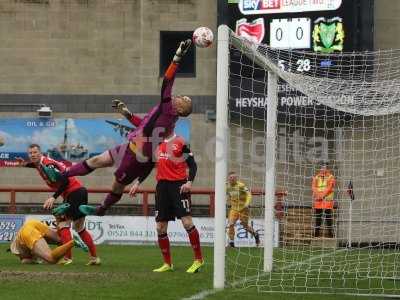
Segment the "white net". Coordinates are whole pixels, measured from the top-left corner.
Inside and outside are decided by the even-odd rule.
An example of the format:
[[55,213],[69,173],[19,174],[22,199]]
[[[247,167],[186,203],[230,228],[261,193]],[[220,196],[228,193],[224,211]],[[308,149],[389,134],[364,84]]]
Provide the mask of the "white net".
[[[273,273],[263,273],[263,252],[262,248],[238,247],[227,250],[227,283],[240,288],[255,286],[260,292],[335,293],[366,295],[400,295],[400,266],[399,262],[400,220],[400,75],[399,71],[400,51],[387,51],[326,55],[304,52],[272,49],[264,45],[254,45],[232,34],[230,38],[229,93],[230,154],[229,169],[238,171],[242,181],[253,189],[263,190],[265,175],[265,138],[268,70],[279,75],[278,89],[276,167],[276,188],[287,192],[284,202],[284,217],[275,220],[279,223],[278,247],[273,248]],[[326,162],[336,180],[333,209],[313,210],[312,179],[319,172],[321,162]],[[255,196],[252,203],[250,220],[262,219],[264,214],[264,200],[262,196]],[[350,183],[353,187],[354,201],[347,191]]]

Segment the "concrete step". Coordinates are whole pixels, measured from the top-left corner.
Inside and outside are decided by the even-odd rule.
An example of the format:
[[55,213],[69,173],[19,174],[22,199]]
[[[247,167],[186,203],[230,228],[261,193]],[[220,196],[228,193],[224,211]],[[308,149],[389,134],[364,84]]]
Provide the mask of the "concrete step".
[[288,223],[282,224],[282,228],[287,231],[294,230],[309,230],[314,228],[314,224],[312,223],[294,222],[292,223]]
[[337,242],[336,238],[326,238],[322,237],[324,238],[313,238],[311,241],[311,245],[312,247],[321,248],[337,248]]
[[308,231],[310,232],[284,232],[282,233],[283,239],[288,238],[300,238],[298,239],[305,238],[311,238],[313,234],[312,235],[312,231]]
[[284,246],[310,246],[311,240],[311,238],[306,238],[290,237],[286,237],[288,238],[284,238],[282,244]]

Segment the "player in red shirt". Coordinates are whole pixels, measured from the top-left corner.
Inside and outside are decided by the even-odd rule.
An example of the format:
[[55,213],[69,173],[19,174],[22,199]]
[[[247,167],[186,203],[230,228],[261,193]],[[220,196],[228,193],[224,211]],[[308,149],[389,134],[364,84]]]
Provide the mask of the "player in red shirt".
[[[191,215],[191,210],[190,193],[193,181],[196,175],[197,167],[194,157],[184,139],[173,132],[169,137],[165,139],[158,147],[156,151],[157,158],[156,165],[156,180],[157,178],[155,212],[159,246],[163,255],[164,263],[160,268],[153,270],[155,272],[161,272],[172,271],[173,267],[171,259],[169,238],[167,232],[169,221],[174,221],[176,217],[181,219],[182,223],[188,234],[190,242],[194,252],[194,262],[187,270],[188,273],[195,273],[202,267],[204,263],[201,250],[199,234],[193,223]],[[138,186],[133,186],[130,191],[130,196],[134,196]],[[186,172],[189,168],[189,174]]]
[[[62,196],[66,205],[63,205],[61,210],[63,213],[57,217],[57,228],[60,239],[63,244],[68,243],[72,238],[70,229],[72,221],[74,230],[78,233],[80,237],[89,248],[90,257],[88,265],[100,265],[100,257],[97,257],[96,250],[91,234],[85,228],[85,215],[79,211],[79,206],[88,203],[88,192],[77,179],[73,177],[67,178],[60,174],[65,171],[66,167],[63,163],[47,157],[42,154],[40,146],[36,144],[31,144],[28,148],[28,154],[30,161],[28,162],[20,158],[18,159],[19,165],[31,168],[36,168],[39,174],[50,188],[54,189],[55,193],[44,202],[43,207],[48,210],[52,209],[56,216],[58,210],[52,208],[58,196]],[[70,249],[66,255],[63,263],[68,264],[72,262],[72,255]]]

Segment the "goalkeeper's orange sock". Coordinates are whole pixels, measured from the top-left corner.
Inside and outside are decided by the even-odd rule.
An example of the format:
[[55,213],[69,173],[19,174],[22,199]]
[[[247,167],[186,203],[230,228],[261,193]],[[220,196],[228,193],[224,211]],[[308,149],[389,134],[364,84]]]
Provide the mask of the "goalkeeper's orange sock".
[[194,252],[194,256],[196,260],[203,260],[200,243],[199,233],[196,227],[194,226],[188,230],[187,231],[189,237],[190,243]]
[[[60,238],[62,244],[65,244],[72,240],[72,235],[69,227],[65,227],[58,230],[58,234]],[[71,259],[72,257],[72,251],[70,250],[66,252],[65,257],[66,258]]]
[[162,253],[163,259],[165,263],[171,266],[172,264],[171,259],[170,248],[170,244],[169,240],[168,235],[167,233],[159,235],[158,236],[158,243]]
[[74,245],[74,241],[72,240],[52,250],[51,253],[52,256],[56,263],[60,258],[62,258],[68,251],[72,250],[71,249]]

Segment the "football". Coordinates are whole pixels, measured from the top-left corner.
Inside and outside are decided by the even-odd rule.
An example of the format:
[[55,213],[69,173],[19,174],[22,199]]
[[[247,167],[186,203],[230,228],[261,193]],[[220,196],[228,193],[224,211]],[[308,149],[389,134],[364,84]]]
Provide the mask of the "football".
[[1,147],[5,144],[5,140],[1,135],[0,137],[0,147]]
[[193,42],[197,47],[204,48],[210,47],[213,41],[214,35],[213,37],[213,33],[210,28],[204,27],[199,27],[194,31],[192,41],[193,39]]

